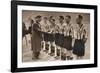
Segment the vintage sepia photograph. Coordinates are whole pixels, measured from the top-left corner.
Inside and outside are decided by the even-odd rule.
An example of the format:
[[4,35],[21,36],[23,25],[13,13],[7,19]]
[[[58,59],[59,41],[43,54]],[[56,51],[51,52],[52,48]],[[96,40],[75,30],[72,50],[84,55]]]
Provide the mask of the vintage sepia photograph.
[[11,47],[11,72],[34,71],[51,70],[64,69],[82,68],[91,67],[97,67],[97,6],[87,5],[68,4],[54,3],[37,2],[19,1],[12,1],[11,18],[11,26],[12,30],[11,39],[12,44]]
[[50,61],[54,61],[58,60],[62,61],[75,60],[79,60],[90,59],[90,25],[90,13],[86,13],[70,12],[60,12],[48,11],[44,11],[26,10],[22,10],[22,62],[35,62]]

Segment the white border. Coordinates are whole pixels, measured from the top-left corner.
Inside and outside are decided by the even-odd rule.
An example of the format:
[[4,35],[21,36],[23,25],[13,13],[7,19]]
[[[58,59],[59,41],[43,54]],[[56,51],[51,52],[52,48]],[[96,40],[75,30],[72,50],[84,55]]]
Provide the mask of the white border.
[[[18,12],[17,16],[18,14],[18,20],[17,18],[18,25],[17,23],[18,27],[18,30],[17,28],[18,34],[18,39],[17,37],[18,41],[17,45],[18,47],[17,59],[18,61],[17,60],[18,68],[33,67],[48,66],[52,66],[57,65],[55,66],[60,65],[69,65],[84,64],[88,64],[92,63],[90,64],[94,63],[94,10],[90,9],[81,9],[69,8],[65,8],[51,7],[44,7],[40,6],[42,7],[38,6],[27,6],[19,5],[18,7],[17,14]],[[78,60],[64,61],[54,61],[50,62],[52,61],[40,62],[24,62],[23,64],[22,59],[22,35],[21,37],[22,33],[22,10],[31,10],[46,11],[50,11],[65,12],[70,12],[85,13],[90,13],[90,41],[91,39],[90,44],[90,49],[91,47],[90,52],[90,59],[88,60]]]

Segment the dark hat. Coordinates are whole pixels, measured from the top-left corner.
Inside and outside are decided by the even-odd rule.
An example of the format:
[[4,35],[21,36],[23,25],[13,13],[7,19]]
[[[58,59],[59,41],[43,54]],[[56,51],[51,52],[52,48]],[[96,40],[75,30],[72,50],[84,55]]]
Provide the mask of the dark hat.
[[38,19],[36,18],[41,18],[41,16],[39,15],[34,18]]

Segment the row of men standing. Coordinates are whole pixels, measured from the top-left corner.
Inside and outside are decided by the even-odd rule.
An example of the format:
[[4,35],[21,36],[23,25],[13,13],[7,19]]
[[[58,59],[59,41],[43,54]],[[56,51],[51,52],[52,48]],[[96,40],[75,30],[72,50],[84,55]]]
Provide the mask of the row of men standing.
[[[68,60],[72,60],[73,58],[72,54],[75,54],[76,55],[78,59],[83,57],[85,54],[85,43],[87,39],[87,36],[86,31],[82,22],[83,18],[83,16],[82,15],[78,15],[76,19],[77,28],[76,29],[72,26],[71,21],[71,16],[69,15],[65,16],[65,19],[64,17],[64,16],[59,16],[58,23],[56,23],[56,21],[53,16],[41,18],[43,17],[39,15],[35,17],[35,21],[31,20],[31,25],[28,30],[25,29],[25,25],[24,23],[23,32],[24,30],[23,35],[25,32],[26,31],[31,34],[31,45],[33,53],[33,58],[32,56],[33,61],[35,59],[39,59],[40,51],[43,50],[47,52],[48,50],[48,55],[49,53],[52,57],[52,54],[56,53],[55,54],[55,58],[60,58],[62,60],[66,60],[66,57]],[[66,53],[64,50],[65,48],[67,51]],[[72,44],[74,40],[74,44],[72,46]],[[65,23],[64,21],[65,20]]]

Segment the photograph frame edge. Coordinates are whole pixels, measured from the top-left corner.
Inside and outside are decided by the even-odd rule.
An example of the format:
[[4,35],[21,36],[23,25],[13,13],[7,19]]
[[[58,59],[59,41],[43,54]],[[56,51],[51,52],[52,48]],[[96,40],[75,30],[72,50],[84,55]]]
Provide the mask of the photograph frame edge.
[[[50,66],[40,67],[36,68],[38,67],[23,68],[17,68],[17,9],[18,5],[22,5],[21,4],[23,5],[24,2],[26,6],[28,4],[32,5],[30,4],[35,3],[37,4],[34,6],[39,5],[36,3],[39,3],[41,6],[41,3],[46,4],[47,6],[48,3],[46,2],[37,2],[31,1],[33,2],[23,1],[11,1],[11,72],[18,72],[33,71],[37,71],[52,70],[56,70],[67,69],[71,69],[84,68],[97,67],[98,62],[97,61],[97,43],[98,45],[97,40],[97,5],[88,5],[75,4],[66,4],[67,6],[73,8],[73,6],[72,5],[78,6],[82,6],[80,7],[79,8],[83,7],[81,8],[84,8],[85,5],[85,10],[87,5],[88,8],[89,9],[93,9],[94,11],[94,35],[95,33],[94,38],[94,48],[96,48],[94,51],[94,64],[90,64],[76,65],[69,65],[55,66]],[[58,6],[57,6],[58,8],[60,4],[63,5],[63,3],[50,3],[49,4],[53,5],[51,4],[58,4]],[[74,67],[71,67],[72,66]]]

